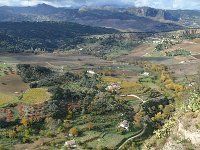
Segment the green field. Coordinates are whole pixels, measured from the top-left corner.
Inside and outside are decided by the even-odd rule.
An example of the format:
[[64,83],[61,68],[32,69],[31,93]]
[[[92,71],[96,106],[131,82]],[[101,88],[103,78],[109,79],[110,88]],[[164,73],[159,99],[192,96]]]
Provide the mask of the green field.
[[17,98],[17,97],[10,95],[5,94],[0,92],[0,106],[7,104],[16,103],[18,101]]
[[21,100],[26,103],[34,104],[37,103],[41,103],[46,101],[50,99],[51,95],[52,94],[48,93],[48,90],[44,88],[36,88],[34,89],[30,89],[24,93]]

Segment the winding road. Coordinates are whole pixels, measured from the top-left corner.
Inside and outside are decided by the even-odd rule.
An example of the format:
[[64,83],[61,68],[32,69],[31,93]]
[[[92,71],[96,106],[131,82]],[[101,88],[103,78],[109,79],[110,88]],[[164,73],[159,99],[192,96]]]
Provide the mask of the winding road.
[[147,128],[147,124],[143,124],[143,128],[138,134],[131,137],[126,140],[118,149],[119,150],[120,150],[130,141],[139,137],[143,135]]
[[[128,142],[141,136],[142,135],[143,135],[147,128],[147,124],[146,123],[142,121],[142,128],[139,132],[138,134],[134,135],[133,136],[129,138],[119,146],[120,147],[116,149],[118,150],[121,150]],[[128,95],[119,95],[122,97],[134,97],[142,101],[142,103],[140,104],[140,109],[141,111],[142,107],[141,105],[142,104],[146,102],[145,101],[136,95],[132,94]]]
[[134,97],[142,101],[143,104],[145,101],[136,95],[134,94],[130,94],[128,95],[119,95],[122,97]]

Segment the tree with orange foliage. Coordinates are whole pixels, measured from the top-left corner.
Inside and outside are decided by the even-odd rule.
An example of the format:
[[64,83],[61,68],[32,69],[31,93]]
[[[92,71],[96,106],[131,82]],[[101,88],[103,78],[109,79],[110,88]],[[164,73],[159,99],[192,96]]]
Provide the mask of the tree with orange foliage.
[[92,122],[90,122],[86,124],[86,128],[90,130],[94,128],[94,126]]
[[78,129],[76,128],[72,128],[69,130],[69,134],[73,135],[74,136],[78,136]]
[[29,123],[28,124],[28,119],[24,118],[22,118],[21,123],[23,125],[26,127],[27,127]]

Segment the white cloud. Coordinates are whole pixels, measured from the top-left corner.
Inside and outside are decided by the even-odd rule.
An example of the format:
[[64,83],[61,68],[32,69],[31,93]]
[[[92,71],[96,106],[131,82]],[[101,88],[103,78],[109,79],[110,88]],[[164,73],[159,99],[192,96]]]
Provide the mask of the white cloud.
[[45,2],[46,1],[40,0],[0,0],[0,5],[13,6],[19,6],[23,5],[21,6],[33,5],[37,5],[37,4]]
[[142,6],[148,6],[156,8],[168,9],[172,9],[173,8],[173,4],[175,0],[135,0],[135,6],[139,7]]
[[200,9],[200,0],[174,0],[173,4],[173,8],[176,9]]

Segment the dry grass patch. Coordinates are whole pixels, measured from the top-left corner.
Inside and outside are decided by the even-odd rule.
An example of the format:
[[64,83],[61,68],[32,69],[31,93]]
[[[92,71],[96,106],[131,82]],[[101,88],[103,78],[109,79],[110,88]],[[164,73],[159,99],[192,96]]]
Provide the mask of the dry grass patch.
[[0,77],[0,89],[1,93],[7,94],[8,95],[12,95],[14,96],[19,95],[15,93],[19,93],[19,94],[27,90],[28,88],[29,90],[29,86],[28,84],[23,82],[20,76],[19,76],[15,74],[9,74],[11,75],[6,75],[2,77]]
[[200,38],[197,38],[192,41],[199,44],[200,44]]

